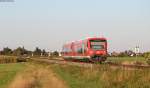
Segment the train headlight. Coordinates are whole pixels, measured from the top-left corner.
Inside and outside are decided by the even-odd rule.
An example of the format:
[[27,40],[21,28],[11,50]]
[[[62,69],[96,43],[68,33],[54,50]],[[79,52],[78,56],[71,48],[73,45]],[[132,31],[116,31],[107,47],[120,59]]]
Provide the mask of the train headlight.
[[93,51],[89,51],[89,54],[93,54],[94,52]]
[[101,52],[100,51],[96,51],[96,54],[101,54]]
[[105,54],[106,54],[106,51],[102,52]]

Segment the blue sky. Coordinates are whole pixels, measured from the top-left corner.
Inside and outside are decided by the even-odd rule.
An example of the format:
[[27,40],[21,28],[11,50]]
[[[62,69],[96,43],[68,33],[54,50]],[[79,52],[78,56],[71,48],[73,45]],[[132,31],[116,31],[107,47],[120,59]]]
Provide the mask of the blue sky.
[[109,47],[109,51],[122,51],[132,49],[137,45],[139,45],[142,51],[150,51],[150,43],[149,39],[150,35],[150,0],[37,0],[15,0],[15,2],[0,2],[0,49],[7,46],[13,49],[19,46],[23,46],[30,50],[34,50],[36,46],[40,47],[40,48],[48,50],[61,50],[62,44],[68,41],[83,39],[87,37],[99,36],[103,36],[108,39]]

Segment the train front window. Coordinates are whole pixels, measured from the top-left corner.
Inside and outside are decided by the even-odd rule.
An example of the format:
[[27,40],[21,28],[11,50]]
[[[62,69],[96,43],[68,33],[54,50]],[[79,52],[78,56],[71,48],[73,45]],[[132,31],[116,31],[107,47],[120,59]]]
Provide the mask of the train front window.
[[97,50],[101,50],[105,48],[104,47],[106,40],[90,40],[90,45],[91,49]]

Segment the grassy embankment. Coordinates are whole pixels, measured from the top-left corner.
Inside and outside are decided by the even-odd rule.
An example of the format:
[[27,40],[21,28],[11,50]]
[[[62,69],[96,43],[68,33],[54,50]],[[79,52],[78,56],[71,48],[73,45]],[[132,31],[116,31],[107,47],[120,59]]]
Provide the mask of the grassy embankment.
[[0,88],[7,88],[7,85],[11,82],[18,72],[19,72],[25,68],[25,64],[21,63],[23,64],[19,63],[13,63],[11,64],[0,64]]

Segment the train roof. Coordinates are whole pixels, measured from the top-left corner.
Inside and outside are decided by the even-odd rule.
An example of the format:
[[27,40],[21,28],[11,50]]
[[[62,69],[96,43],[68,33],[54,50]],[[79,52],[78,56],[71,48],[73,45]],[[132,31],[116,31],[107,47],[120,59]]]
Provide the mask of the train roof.
[[74,41],[67,42],[63,45],[69,45],[75,42],[80,42],[86,40],[97,39],[108,40],[106,38],[102,37],[87,37],[87,38]]
[[88,40],[95,39],[99,39],[106,40],[106,38],[102,37],[91,37],[87,38]]

